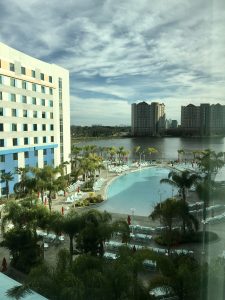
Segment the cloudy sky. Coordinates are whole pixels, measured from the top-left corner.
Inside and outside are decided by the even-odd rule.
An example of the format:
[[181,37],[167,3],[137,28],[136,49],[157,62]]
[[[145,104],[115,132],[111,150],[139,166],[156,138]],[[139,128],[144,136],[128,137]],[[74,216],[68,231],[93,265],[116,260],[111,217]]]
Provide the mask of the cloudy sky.
[[109,125],[130,124],[130,105],[134,102],[144,101],[148,102],[155,101],[165,103],[167,118],[180,120],[180,106],[192,103],[197,105],[203,102],[225,104],[225,0],[98,0],[8,0],[0,2],[0,41],[12,47],[42,60],[58,64],[70,70],[71,108],[71,124],[80,125],[102,124]]

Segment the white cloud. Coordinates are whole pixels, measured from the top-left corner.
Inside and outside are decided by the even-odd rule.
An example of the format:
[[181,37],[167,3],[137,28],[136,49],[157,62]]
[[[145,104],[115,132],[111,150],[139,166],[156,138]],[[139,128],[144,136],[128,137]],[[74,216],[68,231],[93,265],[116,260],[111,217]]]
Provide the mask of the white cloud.
[[79,125],[90,125],[97,124],[108,125],[123,124],[130,125],[130,116],[131,106],[126,101],[122,101],[111,99],[101,100],[103,99],[94,99],[90,98],[85,100],[81,98],[77,97],[71,97],[71,124]]

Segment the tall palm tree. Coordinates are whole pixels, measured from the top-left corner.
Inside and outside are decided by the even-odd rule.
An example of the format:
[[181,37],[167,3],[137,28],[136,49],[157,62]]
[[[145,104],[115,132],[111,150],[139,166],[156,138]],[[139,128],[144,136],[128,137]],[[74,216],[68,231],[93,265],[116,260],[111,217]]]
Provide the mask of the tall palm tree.
[[13,180],[14,178],[13,174],[10,172],[5,172],[0,174],[1,182],[6,184],[6,194],[8,200],[9,198],[9,182]]
[[190,187],[198,182],[196,181],[200,179],[200,176],[194,173],[192,173],[187,170],[184,171],[179,172],[177,171],[172,171],[168,174],[168,178],[162,179],[161,178],[160,183],[165,183],[169,184],[178,188],[181,194],[183,200],[186,201],[186,190],[190,188],[192,188]]
[[184,149],[179,149],[178,151],[177,149],[178,155],[178,161],[181,161],[181,158],[185,153]]

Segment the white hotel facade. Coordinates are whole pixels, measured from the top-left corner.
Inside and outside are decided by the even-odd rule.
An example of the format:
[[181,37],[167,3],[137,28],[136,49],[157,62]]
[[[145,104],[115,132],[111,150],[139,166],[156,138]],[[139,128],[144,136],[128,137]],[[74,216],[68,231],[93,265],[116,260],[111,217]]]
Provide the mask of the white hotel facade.
[[[69,83],[69,71],[59,66],[41,61],[0,43],[0,174],[6,172],[14,173],[18,167],[35,166],[42,168],[46,165],[58,166],[62,162],[69,161],[70,152],[71,148],[70,143],[70,106]],[[10,192],[13,192],[13,186],[19,179],[18,174],[13,174],[14,179],[10,184]],[[0,183],[0,197],[5,194],[5,183]],[[70,166],[68,165],[68,172],[70,172]]]

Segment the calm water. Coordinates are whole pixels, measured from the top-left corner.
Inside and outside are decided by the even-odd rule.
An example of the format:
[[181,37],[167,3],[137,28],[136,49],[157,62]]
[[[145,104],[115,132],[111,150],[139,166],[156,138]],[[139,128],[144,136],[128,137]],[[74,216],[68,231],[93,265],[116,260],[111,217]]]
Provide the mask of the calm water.
[[153,167],[134,172],[123,175],[114,180],[112,184],[108,187],[107,192],[107,200],[98,208],[101,210],[105,210],[109,212],[114,212],[126,214],[132,214],[132,209],[134,210],[134,214],[142,216],[148,216],[153,209],[154,205],[158,202],[162,201],[176,193],[177,189],[172,188],[169,184],[160,184],[160,180],[163,178],[167,178],[170,170],[163,168],[158,168]]
[[[191,151],[194,150],[200,150],[209,149],[213,150],[217,152],[225,152],[225,138],[164,138],[159,138],[149,137],[147,138],[131,138],[109,139],[93,140],[85,142],[81,142],[75,145],[81,146],[90,144],[94,144],[98,146],[105,147],[113,146],[118,147],[124,146],[130,153],[129,157],[134,158],[133,150],[135,146],[141,146],[142,149],[145,149],[149,147],[154,147],[158,150],[158,154],[152,154],[151,159],[161,158],[168,159],[177,159],[178,154],[176,150],[182,149]],[[148,159],[147,154],[145,159]]]

